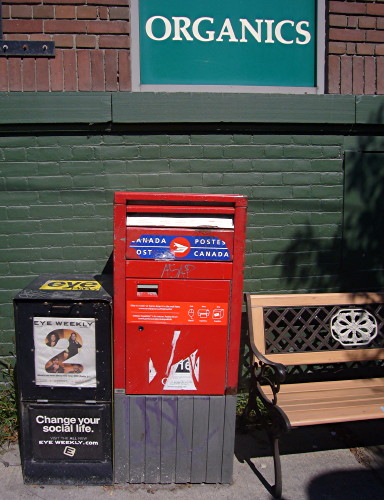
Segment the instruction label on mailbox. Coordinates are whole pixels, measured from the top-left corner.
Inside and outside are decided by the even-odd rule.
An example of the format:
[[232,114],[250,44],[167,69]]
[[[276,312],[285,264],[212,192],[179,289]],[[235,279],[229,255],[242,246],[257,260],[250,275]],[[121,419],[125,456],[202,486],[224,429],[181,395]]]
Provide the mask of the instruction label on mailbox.
[[191,325],[195,324],[206,325],[226,325],[228,321],[228,303],[186,302],[164,302],[160,301],[143,303],[143,301],[129,301],[127,304],[127,321],[131,323],[161,323],[185,325]]

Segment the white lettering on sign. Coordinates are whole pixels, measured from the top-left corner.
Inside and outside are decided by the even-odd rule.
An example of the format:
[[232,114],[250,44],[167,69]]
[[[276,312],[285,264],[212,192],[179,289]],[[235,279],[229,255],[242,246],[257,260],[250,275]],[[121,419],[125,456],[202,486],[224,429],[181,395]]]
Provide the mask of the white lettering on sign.
[[205,42],[213,41],[214,40],[215,32],[211,30],[207,30],[203,33],[207,36],[204,37],[200,32],[200,24],[203,22],[208,22],[211,24],[215,23],[213,18],[205,17],[203,17],[198,19],[193,23],[192,27],[192,31],[195,38],[200,41]]
[[230,256],[228,251],[219,251],[199,250],[195,250],[192,254],[196,257],[202,257],[206,258],[210,257],[212,258],[229,259]]
[[226,243],[224,241],[217,238],[213,238],[209,237],[205,238],[196,237],[194,240],[194,245],[209,246],[213,245],[215,246],[219,246],[226,247]]
[[167,242],[165,238],[155,237],[148,237],[142,236],[136,240],[135,239],[135,243],[140,244],[140,243],[145,244],[166,244]]
[[[187,17],[172,17],[171,20],[163,16],[156,15],[151,17],[146,21],[145,30],[148,37],[155,41],[161,42],[170,38],[174,41],[188,41],[192,42],[196,40],[203,42],[237,42],[246,43],[254,40],[259,43],[273,43],[306,45],[311,41],[311,34],[308,30],[311,24],[306,20],[302,20],[296,23],[292,20],[282,20],[278,22],[268,19],[255,19],[253,23],[247,19],[238,19],[236,24],[227,17],[221,25],[215,24],[215,19],[210,17],[201,17],[193,20]],[[157,35],[154,34],[154,24],[157,28]]]
[[[35,421],[42,426],[42,432],[47,433],[63,432],[66,433],[78,432],[85,433],[93,433],[94,431],[92,425],[98,426],[100,423],[101,417],[60,417],[41,415],[37,415]],[[42,425],[42,424],[47,424],[49,425]]]

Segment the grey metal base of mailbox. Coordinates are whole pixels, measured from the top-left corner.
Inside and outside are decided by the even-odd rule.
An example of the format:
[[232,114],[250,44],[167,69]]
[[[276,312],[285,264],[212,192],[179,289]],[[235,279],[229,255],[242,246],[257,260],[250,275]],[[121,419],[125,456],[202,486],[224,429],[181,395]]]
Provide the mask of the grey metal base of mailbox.
[[114,477],[116,483],[221,483],[228,484],[232,482],[234,449],[236,406],[236,396],[143,396],[115,394],[114,412],[115,416]]

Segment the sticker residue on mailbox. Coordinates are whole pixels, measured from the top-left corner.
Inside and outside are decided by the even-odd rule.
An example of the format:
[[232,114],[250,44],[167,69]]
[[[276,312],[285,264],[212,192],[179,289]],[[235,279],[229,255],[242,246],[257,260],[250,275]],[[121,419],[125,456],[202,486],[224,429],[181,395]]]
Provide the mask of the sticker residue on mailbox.
[[164,235],[145,235],[145,234],[130,243],[129,247],[135,250],[138,257],[144,259],[167,260],[190,260],[213,261],[227,261],[231,260],[230,252],[225,242],[219,238],[215,237]]
[[160,323],[192,325],[226,325],[228,320],[228,303],[178,302],[151,301],[143,303],[143,301],[127,301],[127,323]]
[[196,384],[199,382],[199,374],[200,358],[198,354],[198,348],[185,357],[174,362],[177,344],[181,335],[181,330],[175,330],[171,344],[172,348],[165,373],[162,374],[157,372],[155,362],[149,357],[148,370],[148,379],[150,384],[157,376],[161,376],[161,382],[165,391],[182,390],[197,390]]
[[163,379],[164,390],[196,390],[195,380],[198,381],[199,377],[199,357],[197,356],[198,350],[196,350],[188,357],[179,361],[171,366],[169,373],[167,378]]

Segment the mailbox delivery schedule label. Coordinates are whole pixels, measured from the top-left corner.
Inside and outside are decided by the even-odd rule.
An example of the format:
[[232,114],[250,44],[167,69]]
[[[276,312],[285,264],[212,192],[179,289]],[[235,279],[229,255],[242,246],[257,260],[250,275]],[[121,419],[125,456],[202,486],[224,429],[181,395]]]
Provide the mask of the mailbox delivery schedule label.
[[228,321],[228,303],[186,302],[173,302],[155,301],[151,302],[135,301],[129,301],[127,304],[127,322],[132,323],[159,323],[193,325],[226,325]]

